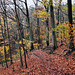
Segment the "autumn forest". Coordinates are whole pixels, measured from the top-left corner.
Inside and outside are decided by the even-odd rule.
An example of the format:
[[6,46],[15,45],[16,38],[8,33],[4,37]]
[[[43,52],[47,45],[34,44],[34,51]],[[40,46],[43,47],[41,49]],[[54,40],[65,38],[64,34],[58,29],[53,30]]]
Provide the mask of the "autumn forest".
[[75,75],[75,0],[0,0],[0,75]]

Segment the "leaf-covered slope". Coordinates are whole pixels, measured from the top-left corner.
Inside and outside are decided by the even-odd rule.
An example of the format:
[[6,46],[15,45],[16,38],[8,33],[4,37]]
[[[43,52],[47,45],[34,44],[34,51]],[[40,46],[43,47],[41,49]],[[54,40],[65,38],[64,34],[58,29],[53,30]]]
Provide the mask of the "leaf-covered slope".
[[[60,47],[56,50],[54,54],[48,54],[46,53],[47,51],[46,52],[41,50],[37,50],[35,51],[29,52],[29,58],[27,57],[28,68],[26,70],[25,67],[21,68],[20,67],[20,60],[18,59],[14,60],[14,64],[7,69],[5,67],[1,68],[3,67],[0,67],[0,75],[66,75],[64,74],[69,75],[75,75],[75,60],[74,62],[75,58],[75,52],[74,52],[69,56],[64,56],[64,53],[61,51],[61,56],[60,54],[60,50],[61,50],[65,51],[63,50],[67,49],[65,50],[69,50],[64,46]],[[64,49],[61,48],[64,48],[66,49]]]

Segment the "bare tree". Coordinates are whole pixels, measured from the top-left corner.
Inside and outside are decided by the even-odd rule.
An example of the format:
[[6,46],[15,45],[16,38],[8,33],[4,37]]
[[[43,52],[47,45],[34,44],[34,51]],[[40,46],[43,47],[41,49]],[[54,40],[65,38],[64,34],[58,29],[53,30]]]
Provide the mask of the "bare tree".
[[[27,0],[25,0],[26,11],[27,19],[28,26],[29,36],[30,41],[33,41],[33,35],[32,30],[30,24],[29,11],[28,12]],[[33,44],[33,42],[30,43],[31,48],[30,46],[31,50],[33,50],[34,49]]]
[[23,40],[21,32],[19,19],[16,6],[16,0],[13,0],[15,6],[15,10],[17,23],[18,33],[19,33],[19,37],[21,37],[22,49],[23,47],[24,55],[24,59],[26,68],[27,68],[26,55],[26,51],[24,47]]

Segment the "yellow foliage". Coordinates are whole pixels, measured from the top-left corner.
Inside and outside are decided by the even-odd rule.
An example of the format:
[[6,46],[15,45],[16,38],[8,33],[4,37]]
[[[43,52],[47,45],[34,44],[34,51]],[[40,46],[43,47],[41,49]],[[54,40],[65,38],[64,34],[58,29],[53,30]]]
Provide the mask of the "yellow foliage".
[[[27,39],[23,39],[23,44],[25,44],[25,49],[30,49],[30,43],[34,41],[26,40]],[[19,43],[20,44],[22,44],[21,40]]]
[[[64,23],[62,25],[58,25],[57,27],[53,29],[56,33],[57,35],[58,33],[58,38],[56,39],[64,41],[62,42],[65,43],[64,39],[65,40],[71,40],[70,37],[72,35],[68,34],[70,33],[74,35],[75,32],[71,32],[70,27],[72,25],[70,24],[71,25]],[[75,29],[74,25],[73,28],[71,28],[73,31]],[[61,37],[62,37],[62,38],[61,39]]]
[[[1,55],[0,60],[5,60],[4,53],[4,46],[1,46],[0,49],[0,57]],[[6,54],[9,54],[9,46],[5,46],[6,50]]]
[[46,10],[44,8],[43,10],[38,10],[33,12],[35,13],[32,15],[37,15],[37,17],[42,19],[42,21],[44,21],[49,17],[50,13],[46,12]]

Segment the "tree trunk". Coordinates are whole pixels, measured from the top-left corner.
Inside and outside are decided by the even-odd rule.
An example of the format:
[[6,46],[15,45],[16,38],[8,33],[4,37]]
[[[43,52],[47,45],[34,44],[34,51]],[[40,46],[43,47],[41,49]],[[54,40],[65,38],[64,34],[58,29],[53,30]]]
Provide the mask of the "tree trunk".
[[3,17],[4,25],[4,32],[3,34],[3,30],[1,22],[1,18],[0,18],[1,30],[4,43],[4,54],[5,58],[6,66],[8,69],[7,58],[6,51],[5,42],[6,34],[6,30],[5,19]]
[[[33,40],[33,35],[30,24],[29,13],[27,4],[27,0],[25,0],[26,11],[27,17],[28,29],[29,33],[29,37],[30,41],[34,41]],[[31,46],[30,49],[31,47],[30,51],[34,49],[33,43],[31,42],[30,45]]]
[[17,34],[18,42],[18,46],[20,57],[21,68],[22,66],[23,68],[23,63],[22,59],[21,50],[19,42],[20,41],[19,34],[19,30],[17,31],[18,33],[17,32],[18,36]]
[[[49,18],[47,18],[46,21],[46,45],[49,46]],[[48,13],[49,9],[50,8],[45,6],[47,5],[44,5],[45,8],[47,13]]]
[[72,49],[74,49],[74,41],[73,32],[72,27],[73,29],[72,20],[72,5],[71,1],[73,0],[67,0],[68,2],[68,13],[69,25],[70,31],[69,29],[70,40],[69,44],[70,44],[69,48]]
[[46,45],[49,46],[49,24],[48,23],[49,19],[47,17],[46,24]]
[[27,68],[26,55],[26,51],[24,47],[23,40],[20,27],[20,24],[17,12],[16,4],[16,0],[12,0],[14,1],[15,9],[16,17],[17,23],[17,27],[19,31],[19,37],[21,37],[22,49],[23,47],[24,55],[24,59],[26,68]]
[[4,0],[3,4],[4,2],[4,8],[3,6],[5,15],[4,18],[5,16],[6,28],[7,32],[7,36],[9,47],[10,59],[11,64],[13,64],[12,59],[11,49],[10,44],[10,40],[8,27],[7,17],[6,12],[5,0]]
[[[55,24],[54,15],[53,5],[53,1],[51,0],[50,1],[50,8],[51,20],[51,24],[52,28],[55,28]],[[52,39],[53,45],[53,49],[54,51],[57,47],[57,42],[56,38],[55,31],[52,30]]]
[[[49,45],[49,19],[47,17],[46,24],[46,43],[48,47]],[[45,5],[46,12],[48,13],[48,8],[50,7],[47,7],[47,9]]]
[[[23,25],[20,24],[21,32],[23,39],[24,37],[24,32]],[[21,20],[20,17],[20,11],[18,7],[17,9],[19,20],[20,21]],[[21,39],[20,36],[19,38]]]
[[[40,28],[39,23],[39,19],[36,14],[37,24],[37,39],[38,47],[37,47],[39,50],[40,38]],[[38,9],[37,10],[38,5],[38,0],[36,0],[36,2],[35,7],[37,11]]]

